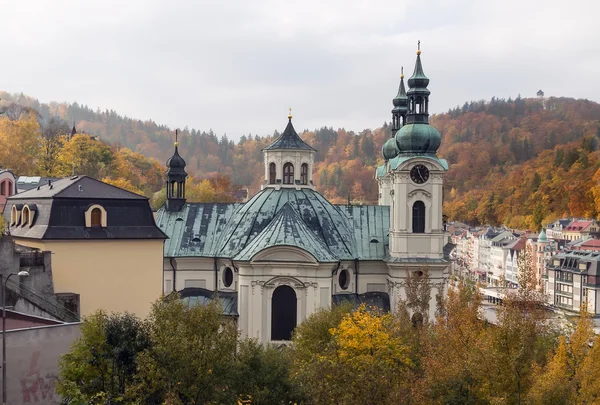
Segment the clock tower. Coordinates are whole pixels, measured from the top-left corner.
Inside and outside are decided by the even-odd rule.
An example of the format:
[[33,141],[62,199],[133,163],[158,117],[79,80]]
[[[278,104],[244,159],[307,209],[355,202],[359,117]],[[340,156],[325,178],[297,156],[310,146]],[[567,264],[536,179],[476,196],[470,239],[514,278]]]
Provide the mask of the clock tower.
[[429,125],[428,112],[430,92],[427,87],[430,80],[424,75],[419,48],[413,74],[408,80],[409,89],[407,93],[408,107],[406,122],[395,134],[395,139],[398,150],[397,156],[390,161],[389,173],[392,179],[391,215],[388,264],[390,277],[390,285],[398,289],[397,294],[398,298],[406,298],[404,288],[408,271],[413,275],[422,275],[427,270],[432,288],[429,318],[433,319],[435,311],[435,294],[445,294],[448,262],[444,257],[443,249],[447,241],[442,220],[443,178],[448,168],[447,162],[436,155],[441,142],[441,136],[437,129]]

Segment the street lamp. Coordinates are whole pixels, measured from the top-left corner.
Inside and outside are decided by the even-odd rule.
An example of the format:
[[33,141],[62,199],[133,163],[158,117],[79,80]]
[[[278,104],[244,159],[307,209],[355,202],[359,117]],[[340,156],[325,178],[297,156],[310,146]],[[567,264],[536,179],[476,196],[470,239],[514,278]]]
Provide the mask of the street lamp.
[[7,401],[6,384],[6,341],[6,299],[5,301],[6,293],[6,286],[8,281],[11,276],[16,275],[20,277],[28,277],[30,272],[24,271],[20,271],[17,273],[12,273],[6,276],[5,280],[1,280],[3,276],[0,273],[0,281],[2,292],[2,404],[6,405]]

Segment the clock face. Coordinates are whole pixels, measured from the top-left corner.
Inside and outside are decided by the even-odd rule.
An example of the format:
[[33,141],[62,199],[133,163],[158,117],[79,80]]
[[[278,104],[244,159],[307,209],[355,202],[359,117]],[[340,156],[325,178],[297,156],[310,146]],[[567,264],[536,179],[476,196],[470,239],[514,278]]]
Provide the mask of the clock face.
[[411,169],[410,173],[410,177],[413,182],[417,184],[422,184],[426,182],[429,178],[429,172],[428,168],[421,164],[417,164]]

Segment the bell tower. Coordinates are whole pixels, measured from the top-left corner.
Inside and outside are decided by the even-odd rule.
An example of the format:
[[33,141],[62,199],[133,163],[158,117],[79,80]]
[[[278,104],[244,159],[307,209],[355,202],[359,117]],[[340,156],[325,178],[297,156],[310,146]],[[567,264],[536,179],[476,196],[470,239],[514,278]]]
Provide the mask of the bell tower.
[[176,140],[174,144],[174,153],[166,162],[167,169],[166,174],[166,195],[167,193],[166,207],[167,211],[180,211],[186,203],[185,187],[185,183],[187,176],[185,169],[186,163],[184,159],[178,154],[178,130],[176,130]]
[[[448,168],[447,161],[439,158],[436,153],[441,143],[441,136],[437,129],[429,125],[428,112],[430,91],[428,89],[429,79],[425,76],[421,60],[420,41],[414,71],[408,82],[406,123],[395,133],[395,138],[398,154],[390,163],[389,171],[392,178],[392,200],[390,218],[390,239],[388,265],[390,272],[390,282],[402,284],[408,273],[421,274],[427,268],[433,289],[429,316],[431,320],[435,311],[435,295],[445,292],[448,262],[444,257],[444,248],[447,239],[445,235],[442,217],[443,178]],[[405,292],[402,288],[396,296],[403,299]]]
[[283,133],[270,145],[263,150],[265,178],[262,188],[274,188],[278,189],[283,188],[315,188],[312,175],[312,171],[314,163],[314,155],[316,150],[306,143],[299,137],[292,124],[292,118],[291,109],[289,109],[288,117],[288,123]]

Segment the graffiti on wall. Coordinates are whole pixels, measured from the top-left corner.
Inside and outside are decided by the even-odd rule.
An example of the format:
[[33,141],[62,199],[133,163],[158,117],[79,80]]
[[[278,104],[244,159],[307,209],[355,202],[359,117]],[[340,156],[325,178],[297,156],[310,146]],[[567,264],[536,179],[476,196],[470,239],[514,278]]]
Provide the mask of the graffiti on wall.
[[39,361],[41,354],[40,350],[32,352],[29,368],[28,370],[20,381],[21,387],[22,399],[23,403],[36,403],[50,401],[54,399],[55,393],[55,386],[57,378],[57,375],[53,373],[49,373],[41,374],[40,369]]

